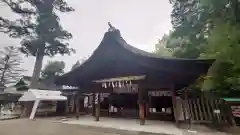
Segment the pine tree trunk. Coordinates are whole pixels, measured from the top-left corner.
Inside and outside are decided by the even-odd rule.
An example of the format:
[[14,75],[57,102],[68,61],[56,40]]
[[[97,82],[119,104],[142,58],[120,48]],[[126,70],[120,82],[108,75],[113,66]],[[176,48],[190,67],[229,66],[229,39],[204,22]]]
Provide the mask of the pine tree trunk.
[[39,50],[39,51],[36,57],[36,59],[33,73],[31,81],[30,88],[37,88],[38,82],[39,79],[42,66],[43,59],[44,55],[44,48],[40,49]]
[[[42,66],[42,63],[44,55],[44,49],[43,47],[40,51],[40,48],[37,54],[35,64],[33,73],[31,81],[30,88],[34,89],[35,87],[35,89],[38,88],[38,82]],[[33,106],[32,102],[26,102],[25,105],[24,109],[25,111],[23,112],[23,116],[27,117],[30,116],[31,110],[33,109],[31,109]]]

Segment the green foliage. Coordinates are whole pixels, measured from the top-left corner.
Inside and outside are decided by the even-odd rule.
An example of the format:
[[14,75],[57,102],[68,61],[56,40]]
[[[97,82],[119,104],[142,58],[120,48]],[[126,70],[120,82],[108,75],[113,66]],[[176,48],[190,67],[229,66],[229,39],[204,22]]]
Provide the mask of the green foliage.
[[215,89],[215,91],[222,95],[235,95],[237,94],[232,94],[230,93],[235,93],[238,91],[240,97],[240,64],[239,57],[240,47],[239,43],[240,35],[240,30],[234,26],[229,23],[222,23],[224,24],[219,24],[214,28],[210,37],[209,38],[208,47],[207,45],[206,50],[202,55],[202,57],[215,58],[217,59],[211,68],[211,77],[208,79],[213,83],[209,86],[205,88],[209,89]]
[[155,53],[161,56],[172,57],[185,57],[185,55],[187,55],[185,51],[186,51],[190,52],[189,51],[184,49],[183,48],[182,46],[188,43],[187,42],[184,38],[178,37],[173,36],[173,32],[171,30],[170,33],[168,35],[164,35],[158,42],[155,46]]
[[199,4],[199,0],[170,0],[173,6],[172,17],[172,22],[174,30],[172,34],[174,38],[175,37],[181,38],[184,42],[185,43],[180,46],[179,51],[177,51],[175,55],[178,57],[187,58],[198,58],[202,50],[206,43],[206,38],[208,34],[209,29],[211,25],[207,25],[206,22],[208,22],[209,13],[203,12],[203,10]]
[[64,73],[65,63],[62,61],[49,61],[45,67],[44,68],[41,75],[42,75],[42,79],[46,79],[55,77],[63,74]]
[[155,52],[153,52],[161,56],[165,56],[170,57],[172,56],[172,50],[169,48],[167,48],[168,44],[169,39],[170,41],[170,36],[166,35],[164,35],[161,40],[160,39],[156,45],[155,43]]
[[180,37],[186,41],[180,48],[180,54],[176,55],[176,51],[174,52],[176,57],[195,58],[212,58],[216,59],[212,66],[209,70],[208,74],[202,82],[202,90],[211,90],[222,96],[240,96],[240,62],[238,54],[240,51],[240,14],[239,1],[237,0],[170,0],[173,6],[172,18],[172,22],[174,29],[172,35],[176,37]]

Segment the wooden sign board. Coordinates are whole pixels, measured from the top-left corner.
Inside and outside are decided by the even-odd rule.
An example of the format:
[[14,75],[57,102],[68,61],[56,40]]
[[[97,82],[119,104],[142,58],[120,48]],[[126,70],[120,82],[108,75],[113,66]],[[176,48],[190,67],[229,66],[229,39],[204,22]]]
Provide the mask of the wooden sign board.
[[171,95],[170,91],[149,91],[148,94],[150,96],[156,96],[154,97],[159,96],[171,96]]
[[232,112],[235,117],[239,117],[240,119],[240,106],[231,106]]
[[126,86],[119,88],[120,87],[114,88],[113,87],[113,92],[118,93],[138,93],[138,85],[134,84],[130,86]]

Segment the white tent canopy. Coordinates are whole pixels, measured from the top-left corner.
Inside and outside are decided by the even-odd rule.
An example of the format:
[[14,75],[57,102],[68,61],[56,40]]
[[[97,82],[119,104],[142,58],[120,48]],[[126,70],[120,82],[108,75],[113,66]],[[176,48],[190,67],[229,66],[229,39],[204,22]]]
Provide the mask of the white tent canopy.
[[60,91],[43,90],[34,89],[30,89],[29,91],[25,92],[24,92],[23,96],[20,97],[19,101],[29,101],[42,100],[49,101],[47,100],[54,101],[66,100],[68,99],[64,96],[62,96]]
[[30,114],[30,119],[33,119],[35,115],[37,109],[40,101],[62,101],[67,100],[67,97],[63,96],[62,96],[60,91],[48,90],[29,89],[29,91],[25,92],[19,99],[19,101],[34,101],[34,105],[32,109],[31,116]]

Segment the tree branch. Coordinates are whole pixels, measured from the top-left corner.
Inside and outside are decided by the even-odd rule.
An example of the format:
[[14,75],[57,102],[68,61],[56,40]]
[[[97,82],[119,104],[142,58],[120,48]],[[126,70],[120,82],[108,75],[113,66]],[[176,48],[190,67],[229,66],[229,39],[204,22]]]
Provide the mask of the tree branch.
[[64,0],[55,0],[54,4],[54,8],[62,12],[69,12],[74,11],[74,8],[73,8],[67,4],[68,3]]
[[21,14],[31,15],[32,14],[37,14],[31,9],[21,7],[21,4],[25,3],[27,1],[21,0],[16,1],[18,2],[14,2],[11,0],[0,0],[0,2],[2,2],[9,6],[10,9],[16,13]]
[[0,17],[0,32],[2,32],[8,34],[9,34],[9,36],[16,38],[26,36],[24,35],[29,35],[30,33],[29,29],[35,28],[34,27],[34,26],[30,24],[17,23],[22,20],[11,21],[6,19],[2,17]]

